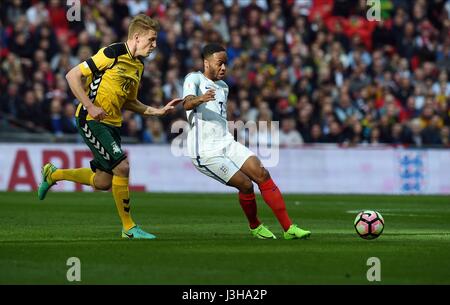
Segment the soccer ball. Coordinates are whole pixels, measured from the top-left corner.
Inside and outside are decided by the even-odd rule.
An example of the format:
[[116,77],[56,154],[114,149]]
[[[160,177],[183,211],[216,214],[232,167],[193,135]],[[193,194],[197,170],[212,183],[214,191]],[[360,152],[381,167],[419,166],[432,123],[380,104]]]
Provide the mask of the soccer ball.
[[374,239],[381,235],[383,231],[384,227],[384,220],[381,214],[376,211],[366,210],[359,213],[356,217],[354,221],[354,226],[358,235],[365,239]]

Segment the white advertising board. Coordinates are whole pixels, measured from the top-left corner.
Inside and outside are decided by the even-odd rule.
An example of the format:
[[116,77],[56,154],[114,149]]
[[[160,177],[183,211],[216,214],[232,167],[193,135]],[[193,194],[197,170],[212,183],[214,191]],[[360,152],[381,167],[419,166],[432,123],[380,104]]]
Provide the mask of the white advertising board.
[[[319,147],[313,146],[293,149],[280,149],[277,164],[268,166],[269,172],[283,193],[316,193],[320,194],[335,193],[358,194],[450,194],[450,150],[408,150],[385,147],[373,148],[355,148]],[[131,169],[130,183],[131,190],[154,192],[235,192],[232,188],[227,187],[201,174],[193,166],[189,157],[172,155],[170,146],[138,145],[125,145],[124,148],[129,157]],[[40,179],[40,170],[42,165],[49,161],[62,168],[88,167],[91,159],[91,153],[83,144],[12,144],[0,143],[0,191],[30,191],[36,189]],[[60,182],[51,190],[60,191],[90,191],[90,187],[82,186],[69,182]]]

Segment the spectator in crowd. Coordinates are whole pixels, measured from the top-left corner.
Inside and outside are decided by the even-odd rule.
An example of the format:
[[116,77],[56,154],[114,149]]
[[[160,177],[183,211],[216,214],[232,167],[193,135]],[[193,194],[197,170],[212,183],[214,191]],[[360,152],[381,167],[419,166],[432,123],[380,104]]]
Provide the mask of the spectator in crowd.
[[65,134],[77,134],[78,132],[76,126],[76,122],[75,113],[76,109],[73,103],[66,103],[64,107],[61,120],[61,124],[62,132]]
[[295,128],[295,122],[294,118],[285,118],[281,123],[281,128],[279,138],[279,143],[280,147],[295,147],[300,145],[304,143],[304,141],[301,135]]
[[375,128],[371,129],[369,143],[372,145],[376,145],[380,143],[380,135],[381,133],[379,128],[377,127],[373,127]]
[[311,128],[311,132],[308,138],[307,143],[323,143],[324,141],[323,139],[321,126],[318,124],[313,124]]
[[62,111],[61,100],[57,98],[55,98],[51,101],[50,108],[50,117],[51,123],[50,121],[52,133],[53,132],[57,137],[62,137],[63,133],[62,124]]
[[148,120],[147,118],[145,124],[146,128],[143,133],[143,142],[146,143],[159,144],[163,144],[167,143],[167,137],[166,133],[163,128],[163,126],[161,122],[158,118],[149,118]]
[[164,98],[166,99],[170,99],[170,100],[176,97],[178,97],[182,95],[182,84],[177,74],[177,70],[174,69],[170,70],[166,73],[166,81],[163,86],[162,89],[164,93]]
[[324,143],[337,143],[341,144],[343,141],[343,136],[341,132],[341,127],[337,121],[334,120],[330,122],[330,128],[329,133],[324,136]]
[[449,126],[445,126],[441,129],[440,134],[440,138],[441,144],[445,147],[450,147],[450,128]]
[[409,144],[410,144],[415,147],[420,147],[423,145],[422,126],[420,121],[421,120],[417,118],[409,122],[410,128],[410,133],[407,140],[405,141]]
[[399,145],[403,143],[405,143],[405,136],[404,129],[403,125],[399,123],[394,123],[391,129],[391,138],[390,143],[394,145]]
[[18,119],[24,122],[29,131],[37,131],[39,127],[43,126],[43,120],[41,104],[37,99],[35,93],[31,90],[25,91],[23,103],[19,104],[18,115]]
[[7,91],[3,93],[0,97],[1,106],[0,110],[4,113],[8,114],[14,117],[18,117],[19,111],[19,106],[20,108],[23,102],[20,97],[18,91],[18,85],[15,83],[10,83],[7,88]]
[[426,145],[431,145],[433,146],[442,144],[441,141],[441,136],[440,131],[442,127],[442,123],[440,117],[437,115],[433,115],[428,125],[422,130],[423,144]]

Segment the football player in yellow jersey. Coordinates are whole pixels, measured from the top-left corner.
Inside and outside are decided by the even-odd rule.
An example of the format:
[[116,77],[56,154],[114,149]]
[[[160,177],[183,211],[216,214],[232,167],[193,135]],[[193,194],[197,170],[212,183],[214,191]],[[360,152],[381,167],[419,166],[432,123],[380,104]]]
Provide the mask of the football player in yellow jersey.
[[[63,180],[71,181],[91,186],[98,190],[107,190],[111,189],[122,224],[122,238],[153,239],[154,235],[146,232],[134,223],[130,214],[129,177],[129,163],[127,157],[121,148],[120,128],[122,121],[122,110],[126,109],[147,116],[155,115],[159,116],[164,115],[177,105],[182,99],[174,99],[163,108],[159,109],[146,105],[137,100],[139,84],[144,67],[142,58],[148,56],[156,47],[156,42],[159,25],[157,21],[141,13],[133,18],[129,25],[128,40],[123,43],[116,43],[101,49],[93,56],[72,69],[67,73],[66,78],[73,93],[80,102],[76,112],[78,130],[95,157],[91,162],[91,168],[65,169],[59,169],[50,163],[43,166],[42,173],[42,180],[38,190],[39,199],[44,199],[49,189],[57,182]],[[86,87],[83,83],[83,78],[87,78]]]

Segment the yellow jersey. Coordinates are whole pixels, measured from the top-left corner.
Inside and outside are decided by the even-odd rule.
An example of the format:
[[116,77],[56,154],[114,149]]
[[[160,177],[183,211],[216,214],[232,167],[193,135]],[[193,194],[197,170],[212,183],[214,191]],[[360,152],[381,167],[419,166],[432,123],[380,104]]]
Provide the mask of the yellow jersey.
[[[139,57],[133,57],[126,43],[115,43],[107,47],[101,49],[93,56],[79,65],[82,74],[87,78],[86,89],[92,102],[97,106],[102,108],[108,115],[105,119],[100,122],[115,126],[120,127],[122,123],[122,107],[127,101],[136,99],[139,86],[144,67],[143,60]],[[79,103],[76,113],[76,117],[78,117],[86,115],[86,120],[94,120],[86,111],[82,111],[83,105]]]

